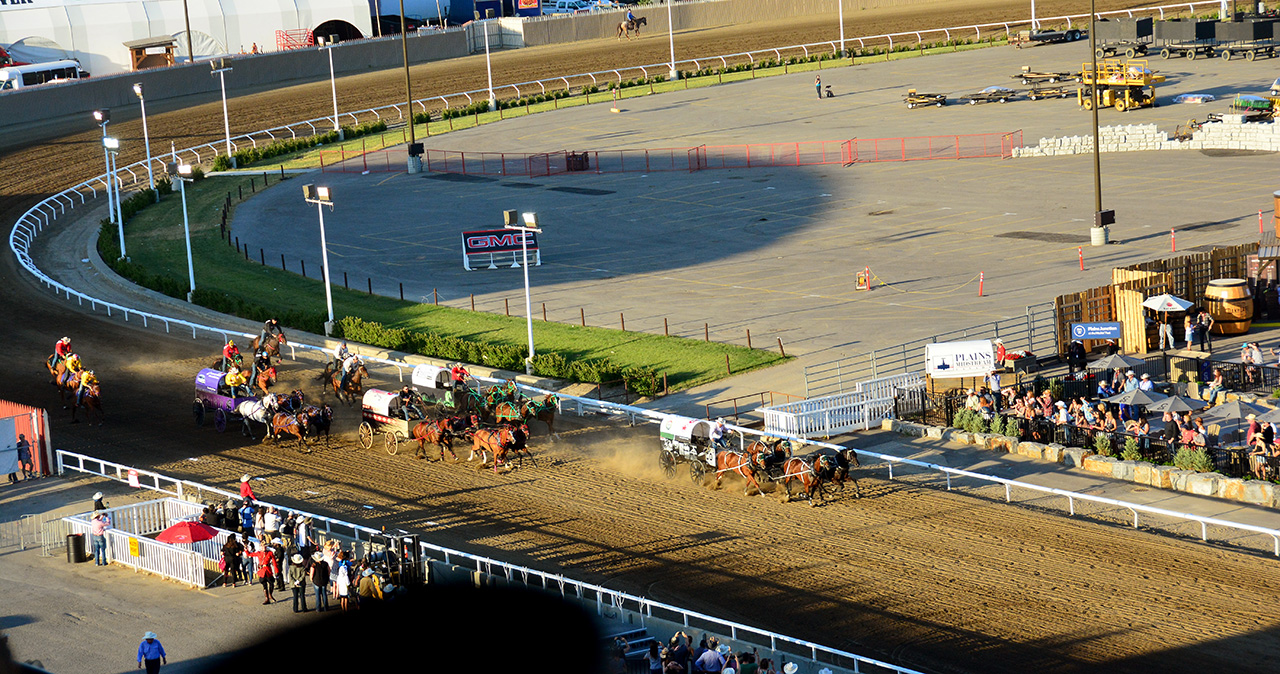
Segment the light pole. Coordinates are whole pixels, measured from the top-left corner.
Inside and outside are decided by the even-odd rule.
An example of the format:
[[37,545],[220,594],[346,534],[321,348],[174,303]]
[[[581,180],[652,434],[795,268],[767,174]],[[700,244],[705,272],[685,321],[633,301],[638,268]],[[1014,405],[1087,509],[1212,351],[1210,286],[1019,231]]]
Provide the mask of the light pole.
[[225,65],[225,59],[218,59],[211,62],[212,74],[217,74],[220,80],[222,99],[222,105],[224,116],[224,128],[226,143],[226,152],[233,168],[236,167],[236,162],[232,152],[232,148],[229,131],[229,120],[227,108],[225,85],[225,73],[234,69]]
[[521,236],[526,307],[528,346],[528,356],[525,362],[526,374],[531,376],[533,372],[534,344],[533,340],[530,287],[529,281],[527,249],[528,239],[531,233],[541,233],[536,212],[524,212],[518,221],[515,210],[506,210],[504,214],[504,222],[505,228],[521,232]]
[[[407,174],[418,174],[421,170],[421,153],[420,146],[416,143],[412,105],[411,81],[407,50],[407,31],[404,7],[404,0],[399,0],[402,53],[405,79],[406,109],[408,128]],[[429,116],[428,118],[428,134],[429,132]]]
[[188,216],[187,203],[185,197],[185,183],[191,181],[192,167],[188,164],[180,164],[173,162],[166,165],[167,172],[171,178],[179,183],[183,209],[183,221],[189,276],[189,291],[187,297],[188,302],[192,302],[195,288],[194,272]]
[[[149,136],[145,106],[145,100],[143,94],[143,87],[142,83],[135,83],[132,88],[140,102],[144,135],[144,143],[146,148],[147,166],[150,189],[155,192],[155,186],[149,140]],[[159,194],[155,193],[156,203],[159,203]]]
[[328,321],[324,324],[326,337],[333,333],[334,321],[334,315],[330,281],[330,272],[327,255],[327,245],[323,214],[323,209],[327,204],[332,211],[334,207],[329,186],[303,185],[304,199],[307,203],[316,204],[318,208],[322,251],[322,269],[328,315]]
[[1102,193],[1100,171],[1099,122],[1098,115],[1099,100],[1098,95],[1098,80],[1097,51],[1095,26],[1096,12],[1096,0],[1091,0],[1089,26],[1091,62],[1090,108],[1092,112],[1094,190],[1095,212],[1094,223],[1090,231],[1091,245],[1096,246],[1106,245],[1109,241],[1109,231],[1108,226],[1114,222],[1114,211],[1109,210],[1104,211],[1102,207]]
[[[111,206],[110,195],[116,184],[115,161],[120,145],[119,140],[113,137],[104,137],[102,142],[108,154],[108,180],[109,210]],[[121,260],[127,256],[125,246],[122,213],[120,207],[121,198],[116,188],[114,204],[115,208],[114,218],[118,227],[119,239],[121,251]]]
[[845,31],[843,15],[843,0],[837,0],[838,8],[838,18],[840,26],[840,48],[841,56],[844,56],[845,44]]
[[486,65],[488,76],[489,110],[493,112],[497,108],[495,95],[493,91],[491,63],[490,58],[490,48],[488,28],[490,19],[486,19],[483,23],[484,31],[484,36],[486,59]]
[[666,0],[668,10],[669,30],[670,62],[669,79],[674,82],[678,77],[678,74],[676,70],[674,52],[673,22],[671,6],[675,0]]
[[110,151],[106,143],[107,138],[106,127],[110,121],[110,109],[101,109],[93,111],[93,117],[98,122],[102,129],[102,142],[104,150],[104,160],[108,177],[107,190],[109,216],[109,220],[113,225],[115,222],[115,214],[113,202],[113,194],[111,184],[111,168]]
[[333,109],[333,115],[334,131],[341,133],[339,125],[338,106],[336,95],[336,82],[333,59],[333,48],[337,45],[333,44],[329,44],[320,48],[328,52],[328,56],[331,79],[331,86]]

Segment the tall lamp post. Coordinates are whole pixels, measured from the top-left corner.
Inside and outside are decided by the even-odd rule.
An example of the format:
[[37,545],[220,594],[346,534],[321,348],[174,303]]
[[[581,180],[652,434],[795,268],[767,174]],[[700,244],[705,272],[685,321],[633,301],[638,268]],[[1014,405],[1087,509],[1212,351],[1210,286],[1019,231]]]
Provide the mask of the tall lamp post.
[[[149,136],[145,106],[145,100],[143,94],[143,87],[142,83],[135,83],[132,88],[133,91],[138,98],[140,102],[144,135],[144,142],[146,149],[147,166],[150,189],[155,192],[155,185],[152,164],[152,160],[149,142]],[[159,202],[159,194],[155,193],[157,203]]]
[[490,47],[488,27],[490,20],[486,18],[483,23],[486,60],[486,66],[488,78],[489,110],[493,111],[497,109],[496,99],[493,91],[491,61],[490,58]]
[[120,205],[120,195],[116,183],[115,159],[120,147],[119,139],[112,137],[104,137],[102,142],[108,154],[108,178],[109,210],[111,207],[110,196],[113,189],[115,190],[114,206],[115,210],[114,216],[118,229],[122,260],[127,256],[123,231],[123,220]]
[[166,165],[167,173],[171,178],[179,183],[183,210],[183,221],[189,276],[189,291],[187,295],[188,302],[192,302],[195,288],[194,272],[188,216],[187,203],[185,196],[185,183],[192,181],[192,167],[188,164],[179,164],[175,161]]
[[226,145],[226,152],[233,168],[236,167],[236,162],[233,154],[229,131],[229,118],[227,109],[227,105],[225,85],[225,73],[233,70],[233,68],[226,66],[225,59],[218,59],[211,62],[212,73],[219,76],[221,86],[222,104],[224,116],[224,129]]
[[669,77],[670,81],[674,81],[679,77],[675,66],[674,47],[672,7],[674,0],[666,0],[666,4],[668,9],[669,29],[670,62]]
[[531,299],[529,279],[527,250],[528,238],[531,233],[541,233],[536,212],[526,212],[521,215],[518,221],[515,210],[506,210],[504,214],[504,222],[505,228],[521,232],[521,236],[526,307],[528,346],[528,356],[525,362],[526,374],[532,375],[533,371],[534,346],[532,326]]
[[331,87],[333,110],[333,119],[334,131],[339,132],[341,141],[341,130],[339,125],[338,106],[336,95],[336,82],[333,58],[333,50],[336,44],[331,43],[320,48],[328,53],[328,59],[331,78]]
[[332,210],[334,205],[331,199],[331,192],[329,186],[303,185],[304,195],[304,200],[308,203],[317,205],[318,209],[322,251],[322,268],[325,291],[328,320],[324,325],[326,337],[333,333],[334,321],[334,315],[330,281],[330,273],[327,255],[327,245],[323,214],[323,210],[326,205]]
[[92,114],[95,120],[100,126],[102,130],[102,142],[104,150],[104,160],[107,174],[108,174],[107,192],[108,200],[109,220],[113,225],[115,222],[115,215],[111,175],[111,166],[110,151],[106,143],[107,138],[106,127],[110,121],[110,109],[101,109],[99,110],[94,110]]
[[1099,124],[1098,113],[1099,102],[1097,85],[1098,79],[1097,52],[1095,24],[1096,14],[1096,0],[1091,0],[1089,26],[1091,62],[1090,108],[1092,113],[1093,151],[1093,165],[1095,208],[1094,222],[1090,232],[1091,245],[1096,246],[1106,245],[1110,239],[1108,225],[1114,223],[1114,211],[1102,209],[1102,194],[1100,172]]
[[845,47],[845,31],[843,13],[843,0],[837,0],[838,8],[838,18],[840,26],[840,51],[842,56],[844,55]]
[[411,81],[407,50],[407,31],[404,7],[404,0],[399,0],[402,52],[405,81],[405,93],[407,101],[406,108],[408,127],[408,139],[407,174],[416,174],[421,172],[421,159],[422,149],[415,139],[414,123],[412,105]]

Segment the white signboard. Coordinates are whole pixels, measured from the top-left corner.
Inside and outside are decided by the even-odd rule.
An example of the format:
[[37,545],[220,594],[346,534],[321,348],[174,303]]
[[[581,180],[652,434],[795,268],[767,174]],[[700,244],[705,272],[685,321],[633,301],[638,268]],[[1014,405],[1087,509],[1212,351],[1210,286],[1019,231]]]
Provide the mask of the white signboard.
[[977,340],[973,341],[951,342],[925,345],[926,373],[933,377],[940,378],[984,377],[997,368],[995,361],[991,340]]

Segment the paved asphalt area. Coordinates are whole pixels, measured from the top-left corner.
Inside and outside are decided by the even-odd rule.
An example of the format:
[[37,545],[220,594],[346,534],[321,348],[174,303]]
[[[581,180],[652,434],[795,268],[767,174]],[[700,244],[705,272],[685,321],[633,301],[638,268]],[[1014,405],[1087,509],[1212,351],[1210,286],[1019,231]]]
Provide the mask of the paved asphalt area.
[[[308,175],[303,179],[332,185],[338,207],[325,217],[335,281],[346,271],[354,288],[372,278],[375,291],[394,295],[400,282],[407,298],[469,307],[472,293],[478,309],[523,314],[522,273],[506,264],[463,271],[460,231],[500,226],[502,209],[535,210],[545,228],[543,265],[530,270],[535,315],[576,323],[616,327],[623,312],[628,330],[662,331],[664,317],[674,334],[700,337],[707,322],[713,339],[735,342],[775,347],[779,337],[799,362],[771,370],[751,390],[802,391],[801,366],[1018,314],[1061,293],[1106,284],[1112,267],[1169,253],[1169,228],[1176,229],[1179,251],[1254,239],[1258,210],[1271,207],[1274,157],[1254,153],[1169,151],[1102,155],[1104,204],[1118,213],[1111,246],[1097,250],[1087,246],[1093,207],[1092,158],[992,159],[751,169],[567,175],[545,178],[389,173]],[[1045,136],[1088,134],[1090,118],[1072,98],[907,110],[900,99],[907,88],[961,95],[993,85],[1025,88],[1010,77],[1026,64],[1039,71],[1079,70],[1088,50],[1085,42],[1025,49],[997,48],[822,71],[838,97],[816,101],[811,72],[623,101],[618,115],[605,104],[573,108],[431,138],[427,148],[503,152],[621,149],[1022,131],[1028,145]],[[1157,108],[1122,113],[1102,110],[1101,123],[1157,123],[1164,131],[1225,105],[1173,105],[1173,96],[1191,91],[1230,95],[1264,89],[1274,78],[1274,67],[1264,62],[1157,59],[1149,65],[1168,76]],[[258,194],[240,207],[232,227],[236,235],[272,258],[306,259],[312,277],[320,267],[315,210],[300,200],[297,181]],[[877,286],[870,292],[854,291],[854,274],[869,266]],[[677,149],[674,162],[687,167],[687,151]],[[1079,247],[1084,245],[1087,271],[1079,271]],[[978,273],[985,273],[984,296],[978,297]]]

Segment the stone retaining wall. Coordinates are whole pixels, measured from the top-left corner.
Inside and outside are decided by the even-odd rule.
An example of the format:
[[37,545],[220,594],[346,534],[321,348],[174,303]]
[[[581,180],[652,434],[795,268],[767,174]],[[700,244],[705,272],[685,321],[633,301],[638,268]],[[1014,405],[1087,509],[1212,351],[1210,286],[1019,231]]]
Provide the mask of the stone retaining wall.
[[1095,474],[1148,486],[1219,498],[1272,508],[1280,508],[1280,485],[1265,481],[1230,478],[1217,473],[1199,473],[1170,466],[1160,466],[1141,461],[1129,461],[1098,455],[1088,449],[1021,441],[1001,435],[968,433],[957,429],[936,427],[885,418],[881,428],[909,436],[936,439],[974,446],[984,449],[1010,453],[1079,469]]
[[[1161,132],[1155,124],[1146,124],[1099,127],[1099,148],[1101,152],[1226,149],[1280,152],[1280,125],[1272,122],[1257,122],[1245,123],[1236,115],[1227,115],[1222,122],[1205,124],[1187,140],[1170,139],[1168,132]],[[1092,153],[1094,140],[1091,135],[1039,139],[1038,145],[1013,149],[1013,157],[1041,157]]]

